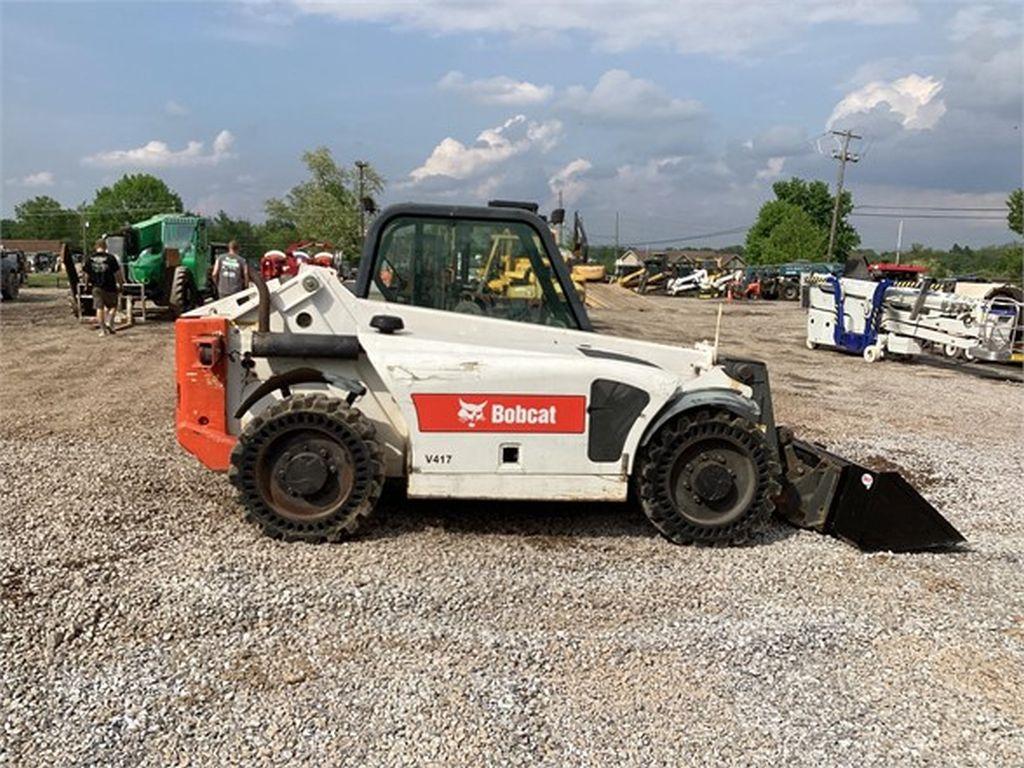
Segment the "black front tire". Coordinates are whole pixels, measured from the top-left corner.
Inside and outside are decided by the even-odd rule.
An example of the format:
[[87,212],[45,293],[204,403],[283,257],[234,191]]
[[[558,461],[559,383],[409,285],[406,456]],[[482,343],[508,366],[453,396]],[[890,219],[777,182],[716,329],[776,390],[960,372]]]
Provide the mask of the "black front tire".
[[763,431],[753,422],[724,411],[701,410],[685,413],[659,430],[638,459],[636,489],[645,515],[664,536],[675,543],[719,545],[742,543],[764,528],[774,509],[774,500],[781,491],[779,462],[768,447]]
[[168,306],[175,318],[193,309],[199,305],[199,295],[191,274],[186,267],[180,266],[174,270],[168,298]]
[[371,421],[343,400],[321,394],[300,394],[283,399],[249,421],[232,452],[229,479],[238,490],[249,520],[258,524],[270,536],[290,541],[321,542],[342,540],[353,536],[371,515],[381,494],[384,480],[384,452]]
[[2,287],[2,296],[4,300],[17,300],[20,291],[21,277],[17,271],[10,271],[7,276]]

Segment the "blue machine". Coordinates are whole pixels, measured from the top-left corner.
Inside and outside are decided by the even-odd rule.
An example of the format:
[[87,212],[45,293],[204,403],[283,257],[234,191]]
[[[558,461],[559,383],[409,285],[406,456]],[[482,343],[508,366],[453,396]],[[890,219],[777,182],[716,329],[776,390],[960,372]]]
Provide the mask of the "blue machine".
[[841,350],[860,355],[868,347],[873,345],[877,342],[882,316],[882,307],[886,291],[893,282],[887,279],[878,282],[874,290],[871,302],[871,312],[865,320],[865,327],[862,333],[846,330],[844,299],[840,279],[831,275],[826,281],[831,285],[834,298],[836,317],[833,334],[835,346]]

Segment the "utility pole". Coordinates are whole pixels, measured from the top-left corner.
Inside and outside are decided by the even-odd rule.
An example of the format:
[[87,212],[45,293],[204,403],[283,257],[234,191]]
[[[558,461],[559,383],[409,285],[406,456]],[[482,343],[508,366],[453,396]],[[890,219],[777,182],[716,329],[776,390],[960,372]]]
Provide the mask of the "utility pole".
[[364,189],[365,175],[365,171],[368,164],[366,161],[356,161],[355,164],[358,170],[358,200],[360,223],[359,233],[361,242],[365,237],[366,233],[365,222],[365,211],[364,200],[365,194]]
[[615,216],[615,229],[614,233],[615,245],[615,255],[616,261],[620,256],[620,251],[619,222],[619,213],[620,212],[616,211]]
[[900,263],[901,253],[903,234],[904,220],[900,218],[898,227],[896,251],[895,256],[895,262],[898,266]]
[[830,229],[827,256],[827,261],[832,261],[842,193],[844,181],[845,167],[847,162],[857,163],[861,157],[848,151],[851,140],[863,138],[849,130],[841,131],[832,130],[832,135],[842,138],[841,150],[833,150],[832,157],[839,161],[839,166],[835,202]]

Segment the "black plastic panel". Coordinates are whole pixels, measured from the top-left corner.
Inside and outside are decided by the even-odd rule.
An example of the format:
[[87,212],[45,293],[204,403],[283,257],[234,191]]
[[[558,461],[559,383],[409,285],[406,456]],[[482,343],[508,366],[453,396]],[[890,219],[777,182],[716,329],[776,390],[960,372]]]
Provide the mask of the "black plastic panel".
[[631,428],[650,400],[647,392],[627,384],[605,379],[597,379],[592,384],[590,394],[588,437],[588,457],[591,461],[600,462],[618,461],[621,457],[625,441]]

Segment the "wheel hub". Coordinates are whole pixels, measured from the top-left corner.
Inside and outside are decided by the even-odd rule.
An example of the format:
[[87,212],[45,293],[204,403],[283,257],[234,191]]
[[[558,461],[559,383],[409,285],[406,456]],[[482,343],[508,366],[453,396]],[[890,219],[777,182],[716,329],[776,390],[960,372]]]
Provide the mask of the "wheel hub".
[[698,467],[694,473],[693,480],[693,488],[697,495],[705,502],[717,502],[726,498],[734,488],[735,484],[732,476],[727,468],[717,463],[707,463]]
[[328,516],[350,497],[356,478],[356,468],[349,449],[326,433],[317,429],[299,428],[286,431],[267,446],[257,468],[261,486],[261,493],[277,514],[296,521],[306,523]]
[[329,474],[328,466],[322,457],[312,452],[302,452],[292,457],[287,461],[283,470],[283,487],[294,495],[308,496],[319,492],[324,486]]

